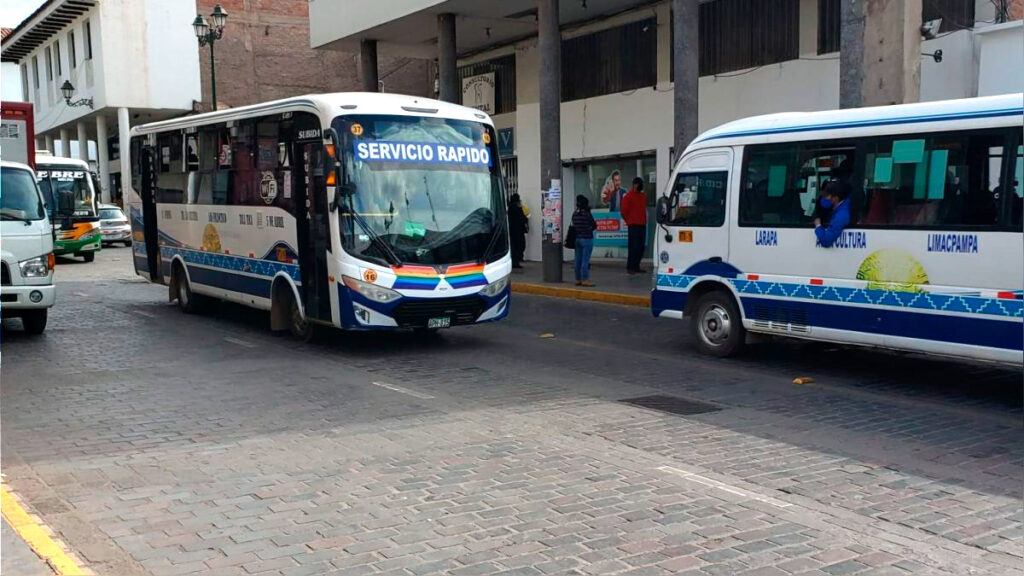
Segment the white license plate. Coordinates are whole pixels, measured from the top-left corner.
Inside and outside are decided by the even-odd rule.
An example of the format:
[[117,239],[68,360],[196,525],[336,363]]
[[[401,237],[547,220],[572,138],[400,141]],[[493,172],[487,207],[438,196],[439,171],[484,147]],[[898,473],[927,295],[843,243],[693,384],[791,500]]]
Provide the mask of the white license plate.
[[451,317],[440,317],[438,318],[429,318],[427,324],[427,328],[431,329],[448,328],[451,326]]

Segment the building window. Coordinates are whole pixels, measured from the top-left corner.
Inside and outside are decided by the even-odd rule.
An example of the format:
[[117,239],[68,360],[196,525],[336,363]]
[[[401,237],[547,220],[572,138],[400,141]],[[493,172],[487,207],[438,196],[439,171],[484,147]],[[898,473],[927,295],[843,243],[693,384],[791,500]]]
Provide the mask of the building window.
[[70,68],[73,69],[77,67],[77,58],[76,51],[75,38],[74,31],[69,31],[67,36],[69,55]]
[[45,55],[46,71],[47,81],[53,82],[53,75],[52,56],[50,47],[45,47]]
[[39,90],[40,84],[38,57],[33,55],[32,60],[32,66],[33,82],[35,89]]
[[657,82],[657,20],[652,18],[562,41],[562,61],[573,64],[562,66],[562,101],[569,101],[655,86]]
[[87,20],[84,23],[84,32],[85,36],[84,41],[84,60],[90,60],[93,58],[92,41],[91,26],[91,22]]
[[22,64],[20,68],[21,68],[21,77],[22,91],[23,101],[29,101],[29,83],[28,68],[26,64]]
[[508,56],[464,66],[458,68],[458,75],[461,82],[470,77],[494,73],[494,98],[493,109],[487,112],[494,114],[501,114],[516,111],[516,79],[515,54]]
[[818,0],[817,54],[825,54],[840,51],[841,9],[841,0]]
[[780,0],[769,2],[758,0],[719,0],[700,4],[700,76],[713,75],[797,59],[799,55],[799,20],[800,0]]
[[59,40],[55,40],[53,47],[53,51],[56,65],[57,76],[59,77],[63,75],[62,64],[62,58],[60,48]]
[[932,20],[941,19],[942,23],[939,29],[940,33],[973,28],[975,20],[975,2],[960,0],[924,0],[922,8],[922,19],[924,23]]

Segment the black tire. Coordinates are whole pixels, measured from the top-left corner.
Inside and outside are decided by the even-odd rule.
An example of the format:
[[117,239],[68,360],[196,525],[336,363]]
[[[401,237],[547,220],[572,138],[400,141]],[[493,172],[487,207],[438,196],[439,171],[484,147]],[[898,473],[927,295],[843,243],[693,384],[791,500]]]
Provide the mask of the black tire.
[[194,293],[191,289],[189,281],[181,264],[175,264],[174,272],[177,289],[177,299],[179,307],[185,314],[196,314],[201,312],[203,301],[202,297]]
[[130,240],[128,240],[124,242],[124,246],[127,247],[131,247],[132,245],[132,241]]
[[690,320],[691,335],[699,351],[704,354],[717,357],[727,357],[735,355],[741,351],[745,343],[746,331],[742,324],[742,317],[732,296],[724,291],[713,291],[705,294],[699,298],[694,309],[694,313]]
[[287,293],[288,307],[288,323],[289,331],[294,338],[303,342],[311,342],[315,340],[318,334],[318,326],[304,317],[297,301],[292,292],[288,289]]
[[82,253],[82,255],[84,262],[89,263],[93,262],[95,259],[95,252],[93,251],[89,251],[91,252],[86,252]]
[[39,335],[44,332],[47,322],[47,309],[42,309],[27,310],[23,312],[21,317],[25,333],[33,335]]

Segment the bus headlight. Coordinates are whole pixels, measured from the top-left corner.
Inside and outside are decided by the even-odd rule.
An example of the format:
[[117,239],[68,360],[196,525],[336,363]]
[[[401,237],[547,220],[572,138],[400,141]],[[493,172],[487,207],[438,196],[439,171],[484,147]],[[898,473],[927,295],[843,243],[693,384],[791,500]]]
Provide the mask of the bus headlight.
[[505,290],[509,283],[509,276],[505,276],[485,286],[480,292],[482,294],[489,297],[495,297]]
[[389,303],[402,297],[398,292],[379,286],[358,280],[348,276],[342,276],[343,284],[350,289],[375,302],[384,303]]
[[48,256],[45,255],[19,262],[19,266],[22,277],[27,278],[46,277],[49,271],[48,262]]

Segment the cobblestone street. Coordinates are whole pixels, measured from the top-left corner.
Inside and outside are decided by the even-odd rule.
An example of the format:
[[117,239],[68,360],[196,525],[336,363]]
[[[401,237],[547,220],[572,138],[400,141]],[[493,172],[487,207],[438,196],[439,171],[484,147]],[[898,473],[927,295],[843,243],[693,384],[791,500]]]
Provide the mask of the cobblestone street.
[[[104,249],[93,264],[58,261],[58,301],[43,337],[27,337],[13,320],[3,332],[2,447],[5,485],[97,574],[265,574],[510,575],[587,574],[787,575],[1024,574],[1024,513],[1021,502],[1023,444],[1021,370],[817,344],[767,342],[754,345],[743,358],[726,360],[697,356],[681,322],[654,319],[643,309],[516,294],[508,321],[425,337],[408,334],[335,334],[322,343],[304,344],[271,334],[266,314],[226,304],[204,315],[188,316],[167,300],[167,290],[134,276],[127,248]],[[655,396],[666,412],[622,401]],[[815,382],[797,387],[795,377],[812,377]]]

